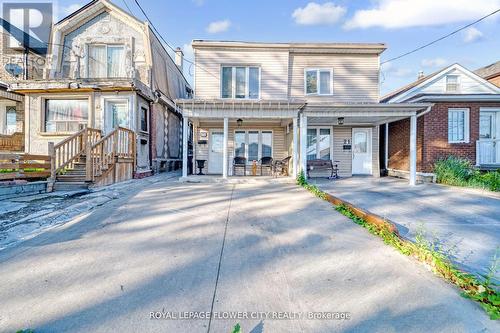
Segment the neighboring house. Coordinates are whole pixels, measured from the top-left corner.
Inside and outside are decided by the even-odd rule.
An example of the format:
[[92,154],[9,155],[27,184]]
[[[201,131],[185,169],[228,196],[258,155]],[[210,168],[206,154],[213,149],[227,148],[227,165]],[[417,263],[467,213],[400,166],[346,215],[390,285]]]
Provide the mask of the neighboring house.
[[498,61],[494,63],[476,70],[475,73],[486,80],[487,80],[497,86],[500,87],[500,61]]
[[[26,119],[25,124],[26,152],[48,154],[49,142],[58,143],[73,140],[85,128],[98,130],[100,137],[104,137],[118,126],[132,130],[137,141],[127,147],[135,150],[135,175],[139,177],[148,174],[166,164],[180,164],[181,116],[175,109],[174,98],[190,98],[192,91],[182,73],[182,51],[176,53],[177,65],[172,59],[147,22],[142,22],[108,1],[95,0],[60,21],[53,26],[46,70],[48,76],[43,80],[20,81],[11,85],[11,90],[26,95]],[[85,154],[80,147],[71,153],[76,157]]]
[[0,81],[0,152],[24,152],[24,136],[23,132],[24,120],[24,109],[23,96],[12,92],[8,92],[8,84]]
[[[306,170],[308,161],[320,159],[338,161],[340,176],[347,177],[357,174],[380,176],[379,163],[379,126],[384,123],[410,117],[415,120],[418,113],[426,109],[428,105],[389,105],[379,104],[379,56],[385,49],[385,44],[343,43],[265,43],[193,40],[192,45],[195,57],[195,98],[191,100],[180,99],[176,100],[184,116],[184,147],[188,147],[188,127],[194,126],[194,160],[205,160],[204,174],[242,175],[242,168],[232,169],[236,157],[246,158],[246,175],[253,174],[252,165],[270,157],[276,161],[290,157],[291,175],[296,175],[299,170]],[[183,177],[187,177],[188,154],[184,148],[183,163]]]
[[[419,103],[424,102],[433,103],[432,110],[418,118],[417,170],[424,176],[432,176],[434,164],[437,160],[451,155],[465,158],[482,168],[500,167],[500,89],[491,83],[458,64],[454,64],[430,75],[426,76],[383,97],[381,102],[394,104],[403,103]],[[406,119],[396,122],[390,122],[388,129],[388,149],[386,157],[389,174],[402,176],[407,175],[409,169],[408,134],[410,130],[410,124]]]

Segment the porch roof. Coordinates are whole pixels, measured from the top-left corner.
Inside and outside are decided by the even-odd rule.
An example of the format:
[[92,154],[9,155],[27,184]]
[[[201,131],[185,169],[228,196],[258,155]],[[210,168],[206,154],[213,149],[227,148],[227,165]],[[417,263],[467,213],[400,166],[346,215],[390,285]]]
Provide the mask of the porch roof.
[[307,104],[303,110],[304,115],[308,117],[308,123],[312,125],[317,124],[323,124],[328,123],[337,124],[339,118],[343,118],[344,125],[377,125],[395,121],[410,117],[416,115],[420,115],[428,111],[433,104],[429,103],[402,103],[398,104],[378,103],[348,104],[337,104],[327,103],[321,104]]
[[210,118],[214,119],[233,118],[238,118],[267,119],[271,118],[278,119],[297,117],[298,113],[305,105],[305,101],[299,100],[255,100],[257,101],[248,100],[198,99],[178,99],[174,101],[179,108],[184,116],[192,118]]

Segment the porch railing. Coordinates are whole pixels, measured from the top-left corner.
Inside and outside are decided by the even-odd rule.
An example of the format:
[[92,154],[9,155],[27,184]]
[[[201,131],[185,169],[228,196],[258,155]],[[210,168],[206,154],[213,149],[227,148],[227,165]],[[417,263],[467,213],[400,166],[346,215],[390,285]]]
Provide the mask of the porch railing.
[[129,129],[121,127],[117,127],[111,132],[92,145],[87,147],[86,174],[86,180],[94,182],[106,175],[108,171],[112,170],[117,161],[118,158],[129,159],[133,160],[133,166],[135,166],[136,150],[135,133]]
[[480,166],[481,165],[489,165],[500,164],[500,139],[482,139],[476,141],[476,165]]
[[91,146],[101,138],[101,130],[86,127],[78,132],[56,144],[49,143],[49,154],[52,158],[52,179],[60,172],[66,168],[73,168],[76,161],[85,153],[88,146]]

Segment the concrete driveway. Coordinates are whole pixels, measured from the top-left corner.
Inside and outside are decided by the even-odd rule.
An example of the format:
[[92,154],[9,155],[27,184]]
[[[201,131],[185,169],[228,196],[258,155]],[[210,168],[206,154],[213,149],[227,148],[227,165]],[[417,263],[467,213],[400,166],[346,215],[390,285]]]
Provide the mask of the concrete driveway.
[[420,229],[425,231],[429,240],[437,237],[441,246],[459,264],[471,271],[485,273],[490,266],[497,247],[500,247],[500,194],[487,191],[433,184],[423,184],[412,187],[408,186],[408,181],[389,177],[380,178],[364,177],[354,177],[333,181],[318,178],[311,180],[325,190],[332,194],[390,220],[397,224],[401,234],[411,239],[415,238],[416,231]]
[[[500,330],[500,324],[489,320],[477,304],[461,297],[456,289],[434,276],[421,265],[398,253],[334,210],[331,206],[292,184],[182,184],[167,181],[149,185],[90,213],[81,219],[56,228],[0,253],[0,332],[10,332],[31,327],[37,332],[228,332],[238,321],[245,332],[328,332],[339,331],[366,332],[491,332]],[[221,317],[235,314],[224,311],[241,311],[238,319],[150,319],[151,312],[167,316],[204,316],[198,312],[188,315],[188,311],[215,312]],[[320,316],[335,312],[349,312],[350,320],[306,319],[313,313]],[[286,316],[294,319],[270,319]]]

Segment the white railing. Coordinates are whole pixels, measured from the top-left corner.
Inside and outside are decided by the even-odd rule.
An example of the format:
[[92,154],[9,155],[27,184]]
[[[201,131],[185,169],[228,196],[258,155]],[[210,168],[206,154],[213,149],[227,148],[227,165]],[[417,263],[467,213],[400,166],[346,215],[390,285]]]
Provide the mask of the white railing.
[[500,139],[483,139],[476,141],[476,165],[489,165],[500,164]]

